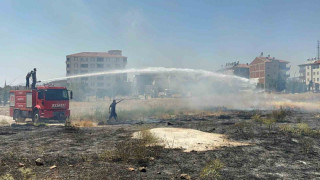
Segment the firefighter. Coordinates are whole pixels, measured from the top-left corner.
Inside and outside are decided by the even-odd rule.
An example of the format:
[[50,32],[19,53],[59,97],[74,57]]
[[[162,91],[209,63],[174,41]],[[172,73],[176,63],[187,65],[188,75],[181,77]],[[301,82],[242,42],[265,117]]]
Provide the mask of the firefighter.
[[31,72],[28,72],[26,76],[26,88],[29,89],[29,81],[31,76]]
[[109,106],[109,115],[110,113],[109,119],[110,121],[113,117],[116,121],[117,120],[116,105],[122,101],[124,100],[121,100],[117,102],[115,101],[117,100],[113,100],[112,104]]
[[36,69],[35,67],[33,71],[31,71],[32,73],[31,72],[32,80],[32,89],[35,89],[37,80],[36,79]]

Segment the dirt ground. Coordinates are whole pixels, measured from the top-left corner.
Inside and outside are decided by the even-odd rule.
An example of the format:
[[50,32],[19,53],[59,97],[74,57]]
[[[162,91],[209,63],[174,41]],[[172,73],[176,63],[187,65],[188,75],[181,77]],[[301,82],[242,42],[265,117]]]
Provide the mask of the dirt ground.
[[[267,118],[271,111],[237,111],[228,110],[224,112],[203,114],[183,115],[148,123],[134,122],[130,124],[106,125],[95,127],[71,128],[67,129],[63,126],[31,125],[0,126],[0,179],[6,177],[12,177],[16,179],[136,179],[180,179],[180,174],[187,174],[193,179],[201,179],[200,175],[208,163],[218,159],[223,165],[220,170],[212,167],[210,172],[218,172],[219,176],[215,175],[202,177],[204,179],[216,178],[227,179],[320,179],[320,149],[319,134],[303,132],[299,134],[281,130],[288,126],[295,126],[300,123],[311,127],[312,132],[318,130],[320,125],[319,114],[296,111],[290,111],[283,121],[270,124],[258,122],[254,118],[258,113],[261,118]],[[205,132],[222,134],[231,140],[250,144],[249,146],[223,147],[214,150],[185,152],[178,148],[170,149],[159,147],[145,147],[140,150],[153,153],[145,153],[146,157],[137,156],[141,151],[132,149],[134,142],[132,138],[132,133],[151,128],[187,128]],[[34,161],[40,157],[44,164],[39,166]],[[123,156],[115,157],[111,153],[116,151]],[[146,167],[140,171],[138,167]],[[133,154],[132,150],[138,154]]]

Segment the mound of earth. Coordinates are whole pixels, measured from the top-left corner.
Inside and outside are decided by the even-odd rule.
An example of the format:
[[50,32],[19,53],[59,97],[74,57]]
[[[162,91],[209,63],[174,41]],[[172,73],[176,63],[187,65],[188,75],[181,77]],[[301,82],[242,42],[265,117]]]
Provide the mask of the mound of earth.
[[[198,130],[182,128],[154,128],[149,131],[156,137],[160,139],[159,144],[166,148],[170,148],[174,149],[177,148],[182,149],[186,152],[197,151],[202,151],[213,150],[222,147],[246,146],[250,144],[246,143],[238,142],[229,140],[225,135],[221,134],[203,132]],[[139,138],[139,132],[135,132],[133,135],[133,138]]]

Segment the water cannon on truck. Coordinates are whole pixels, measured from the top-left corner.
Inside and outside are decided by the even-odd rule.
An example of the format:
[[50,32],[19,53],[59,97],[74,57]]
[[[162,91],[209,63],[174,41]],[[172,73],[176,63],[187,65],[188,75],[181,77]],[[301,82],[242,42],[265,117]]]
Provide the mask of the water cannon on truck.
[[64,122],[70,117],[69,102],[73,94],[71,90],[69,97],[69,92],[66,87],[43,86],[39,86],[34,89],[20,90],[10,90],[10,116],[18,122],[24,122],[26,118],[31,118],[34,123],[38,123],[41,119],[59,120],[60,122]]

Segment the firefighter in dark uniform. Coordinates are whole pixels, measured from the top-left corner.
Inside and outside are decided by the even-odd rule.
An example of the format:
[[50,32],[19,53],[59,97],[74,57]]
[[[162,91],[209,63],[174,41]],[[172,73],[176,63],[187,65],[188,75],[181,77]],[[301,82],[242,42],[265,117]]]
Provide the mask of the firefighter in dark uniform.
[[36,79],[36,68],[34,68],[34,72],[33,70],[31,74],[32,78],[32,89],[35,89],[37,80]]
[[29,81],[31,76],[31,72],[29,72],[26,76],[26,88],[29,89]]
[[112,104],[109,106],[109,112],[110,114],[109,119],[110,121],[113,117],[116,121],[117,120],[116,105],[122,101],[123,100],[121,100],[117,102],[115,101],[117,100],[113,100]]

